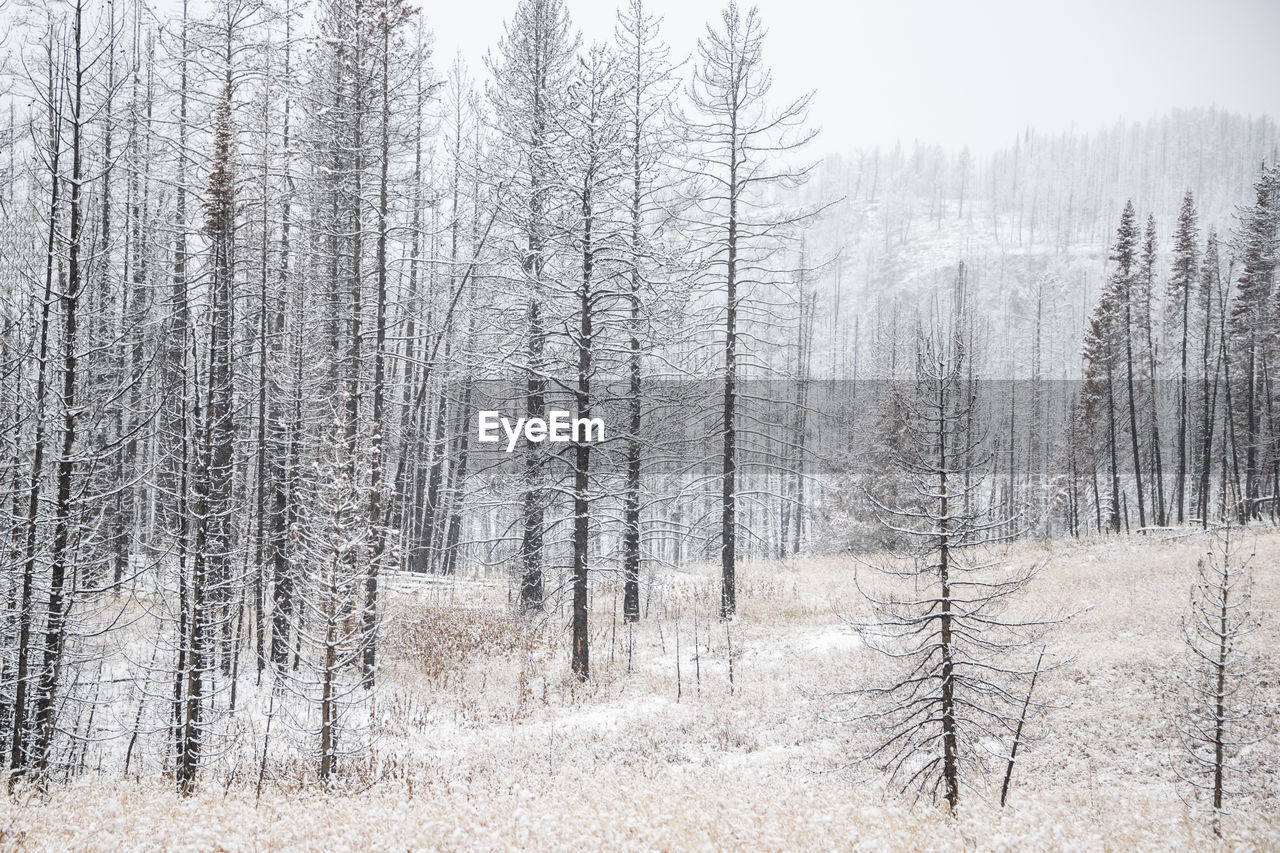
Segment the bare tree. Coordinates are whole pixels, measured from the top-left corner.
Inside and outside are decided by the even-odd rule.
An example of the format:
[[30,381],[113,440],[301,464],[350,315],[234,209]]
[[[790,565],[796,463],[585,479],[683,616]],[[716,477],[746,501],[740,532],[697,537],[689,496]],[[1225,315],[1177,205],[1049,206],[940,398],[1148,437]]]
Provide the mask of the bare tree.
[[624,581],[623,616],[628,623],[640,620],[640,589],[642,506],[642,479],[644,376],[643,363],[646,350],[652,346],[652,335],[646,333],[653,310],[655,263],[663,221],[662,207],[672,141],[672,115],[667,103],[676,85],[668,59],[669,49],[659,36],[660,20],[650,13],[642,0],[633,0],[618,12],[616,38],[629,144],[628,148],[630,225],[628,261],[630,323],[628,377],[628,437],[624,493],[623,568]]
[[357,436],[355,452],[363,458],[352,462],[342,420],[335,420],[327,445],[318,452],[307,486],[295,557],[295,570],[303,582],[299,636],[304,665],[290,679],[294,691],[306,699],[306,732],[316,738],[317,774],[327,784],[335,777],[340,757],[358,755],[363,749],[359,742],[344,746],[344,733],[354,738],[361,727],[357,715],[347,712],[368,702],[371,694],[364,686],[363,661],[370,634],[359,613],[372,552],[370,546],[377,533],[367,522],[369,491],[360,482],[374,448],[368,435]]
[[[576,356],[574,398],[577,422],[591,421],[594,401],[592,382],[599,367],[603,314],[617,312],[617,291],[602,281],[601,269],[610,251],[620,244],[616,213],[619,208],[619,190],[625,167],[623,153],[626,140],[616,58],[604,45],[595,45],[581,58],[572,82],[565,112],[565,139],[569,141],[563,181],[574,202],[567,212],[572,242],[580,246],[580,263],[573,314],[577,322],[569,324],[569,337]],[[573,586],[572,669],[581,680],[589,678],[588,567],[591,534],[590,499],[592,442],[599,438],[580,433],[573,438],[573,507],[572,582]]]
[[702,234],[708,273],[724,291],[721,428],[720,505],[721,619],[731,619],[737,610],[735,576],[738,536],[738,451],[740,316],[752,288],[766,276],[771,237],[784,226],[786,217],[771,213],[760,197],[769,187],[795,187],[807,177],[811,166],[794,166],[794,154],[817,133],[803,128],[812,92],[774,109],[767,103],[773,80],[763,58],[764,26],[755,6],[745,13],[731,0],[716,26],[708,26],[705,36],[699,40],[695,73],[688,95],[698,116],[689,125],[694,147],[690,170],[703,184],[691,214]]
[[[499,56],[488,59],[495,83],[490,92],[499,137],[498,154],[506,160],[505,170],[513,173],[510,223],[522,244],[517,248],[527,296],[527,343],[523,370],[526,382],[525,406],[527,418],[544,417],[546,390],[544,292],[551,250],[548,238],[549,220],[556,202],[551,170],[556,152],[552,116],[559,111],[572,61],[579,43],[562,0],[521,0],[499,46]],[[546,461],[540,448],[533,444],[527,452],[521,524],[521,606],[528,610],[542,609],[546,499]]]
[[80,378],[77,327],[80,298],[85,286],[85,235],[86,221],[84,196],[86,103],[84,98],[85,78],[92,65],[85,55],[84,4],[78,0],[73,9],[67,73],[68,83],[71,171],[69,176],[68,223],[66,242],[67,277],[61,297],[62,328],[61,339],[61,433],[55,468],[54,531],[49,555],[50,573],[41,664],[35,692],[34,745],[25,757],[27,764],[45,770],[56,730],[56,700],[61,681],[68,613],[72,605],[75,586],[68,593],[68,577],[76,571],[72,488],[77,475],[77,432],[79,424],[78,382]]
[[31,637],[33,629],[32,610],[37,568],[41,494],[44,481],[44,459],[46,451],[45,416],[51,379],[47,373],[53,317],[54,291],[59,246],[58,225],[62,184],[61,162],[63,125],[65,121],[65,84],[60,63],[55,61],[54,24],[50,20],[46,33],[47,82],[41,94],[48,122],[46,149],[43,159],[50,176],[43,288],[39,301],[34,400],[35,415],[31,439],[30,465],[27,475],[27,499],[23,524],[23,548],[18,600],[14,698],[8,757],[12,780],[28,767],[28,692],[30,688],[30,671],[33,667]]
[[1212,824],[1215,835],[1220,835],[1225,798],[1236,791],[1228,777],[1245,772],[1240,760],[1241,748],[1259,739],[1250,735],[1248,723],[1253,712],[1251,670],[1240,641],[1258,626],[1250,609],[1252,582],[1249,566],[1251,554],[1240,560],[1235,539],[1238,535],[1228,523],[1212,528],[1209,549],[1197,562],[1197,577],[1191,588],[1189,605],[1180,623],[1188,657],[1182,681],[1188,702],[1178,715],[1177,724],[1184,757],[1178,773],[1196,795],[1209,798],[1213,812]]
[[991,455],[984,447],[983,429],[970,427],[976,393],[968,374],[963,312],[958,310],[945,332],[934,329],[918,336],[915,379],[908,391],[895,399],[905,434],[895,460],[911,486],[915,500],[906,506],[873,500],[884,526],[903,541],[900,563],[876,567],[895,584],[883,593],[858,585],[876,615],[859,626],[868,644],[899,664],[898,675],[888,683],[856,690],[855,696],[873,701],[873,709],[857,712],[852,720],[880,731],[876,746],[862,758],[886,769],[901,787],[944,799],[953,811],[960,802],[962,783],[985,767],[986,741],[1005,743],[1015,735],[1036,669],[1023,659],[1053,620],[1012,616],[1009,608],[1037,574],[1040,565],[1017,567],[1006,564],[998,546],[1010,537],[1008,520],[983,511],[974,496],[983,486]]

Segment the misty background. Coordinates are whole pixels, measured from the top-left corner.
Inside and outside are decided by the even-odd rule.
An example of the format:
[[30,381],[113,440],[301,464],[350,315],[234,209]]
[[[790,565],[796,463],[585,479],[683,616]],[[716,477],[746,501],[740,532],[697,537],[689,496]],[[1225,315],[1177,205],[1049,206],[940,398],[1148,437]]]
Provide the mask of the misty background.
[[[779,99],[817,89],[811,119],[822,131],[815,148],[827,153],[917,141],[986,153],[1009,144],[1023,131],[1092,133],[1122,121],[1144,121],[1175,108],[1215,106],[1248,116],[1280,114],[1280,57],[1275,46],[1280,33],[1280,5],[1266,0],[1225,0],[1218,2],[1135,0],[1027,4],[1013,0],[882,2],[829,2],[825,0],[761,0],[757,5],[768,30],[764,61],[773,67]],[[478,73],[514,5],[500,0],[439,4],[429,8],[438,65],[448,64],[457,53]],[[724,8],[718,0],[653,0],[651,12],[661,17],[675,62],[692,55],[696,41]],[[611,3],[573,1],[566,4],[585,41],[612,39],[615,9]]]

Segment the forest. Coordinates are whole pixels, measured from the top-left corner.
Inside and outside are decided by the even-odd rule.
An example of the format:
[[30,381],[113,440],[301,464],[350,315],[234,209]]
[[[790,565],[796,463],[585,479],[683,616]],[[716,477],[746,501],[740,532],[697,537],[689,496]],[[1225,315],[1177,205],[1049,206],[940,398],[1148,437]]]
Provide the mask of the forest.
[[[1048,827],[1082,804],[1060,786],[1133,785],[1079,844],[1149,849],[1280,844],[1274,560],[1280,557],[1280,132],[1271,118],[1196,107],[1087,132],[1025,132],[994,153],[915,142],[831,154],[809,114],[818,90],[787,99],[774,91],[763,15],[732,0],[681,58],[644,0],[623,0],[610,41],[585,43],[562,0],[510,0],[481,68],[434,51],[431,6],[407,0],[0,0],[5,36],[0,74],[0,745],[8,791],[0,847],[109,849],[147,843],[126,815],[84,834],[50,816],[60,802],[183,815],[159,846],[364,846],[366,835],[233,836],[237,809],[322,809],[330,797],[394,813],[399,790],[438,811],[399,847],[566,846],[604,833],[560,790],[553,801],[586,825],[519,827],[529,790],[577,786],[628,846],[841,847],[877,823],[875,849],[950,849],[963,834],[985,849],[1012,837],[1058,849],[1017,800],[1051,810]],[[534,420],[562,411],[603,424],[598,440],[486,442],[481,412]],[[707,806],[722,834],[642,817],[688,797],[722,797]],[[1109,716],[1123,722],[1099,768],[1078,753]],[[643,769],[645,761],[700,767],[706,778]],[[1160,816],[1151,837],[1131,819],[1142,808]],[[1088,688],[1107,677],[1121,713]],[[625,790],[656,772],[663,792]],[[761,818],[734,810],[776,798]],[[732,756],[774,755],[744,770]],[[496,811],[464,817],[486,795]]]

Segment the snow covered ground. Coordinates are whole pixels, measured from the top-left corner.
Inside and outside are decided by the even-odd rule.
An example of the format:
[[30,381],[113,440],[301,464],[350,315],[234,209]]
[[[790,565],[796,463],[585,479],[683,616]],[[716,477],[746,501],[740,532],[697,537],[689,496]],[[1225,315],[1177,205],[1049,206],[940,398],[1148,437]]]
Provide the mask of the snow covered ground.
[[253,770],[208,773],[200,794],[182,801],[162,776],[126,780],[86,777],[41,799],[28,791],[0,801],[0,848],[49,850],[615,849],[1098,850],[1280,849],[1280,546],[1280,534],[1262,531],[1253,537],[1254,609],[1262,626],[1245,640],[1257,687],[1252,732],[1263,739],[1247,751],[1250,794],[1231,800],[1219,842],[1175,775],[1174,674],[1184,663],[1178,622],[1204,538],[1193,531],[1167,531],[1146,536],[1019,545],[1011,559],[1048,562],[1025,604],[1085,611],[1056,633],[1049,651],[1070,661],[1041,680],[1036,693],[1060,706],[1032,718],[1007,808],[998,808],[999,765],[984,779],[964,779],[958,816],[887,790],[875,768],[848,764],[875,735],[831,720],[832,693],[866,684],[884,664],[839,616],[861,612],[852,581],[854,560],[826,558],[741,567],[740,618],[728,629],[716,620],[717,583],[711,567],[659,577],[643,624],[632,632],[617,618],[621,593],[608,581],[596,587],[592,628],[592,682],[579,687],[568,673],[566,612],[533,627],[508,614],[503,582],[394,580],[384,649],[390,657],[373,713],[376,759],[350,771],[337,791],[325,793],[303,772],[276,775],[257,795]]

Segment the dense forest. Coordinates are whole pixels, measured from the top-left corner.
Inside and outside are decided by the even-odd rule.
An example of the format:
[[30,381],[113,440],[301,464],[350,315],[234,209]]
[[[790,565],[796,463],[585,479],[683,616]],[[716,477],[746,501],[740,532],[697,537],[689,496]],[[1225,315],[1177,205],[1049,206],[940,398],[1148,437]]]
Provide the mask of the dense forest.
[[[945,588],[950,548],[1200,525],[1276,523],[1280,507],[1280,290],[1274,283],[1280,225],[1279,133],[1273,121],[1203,108],[1088,133],[1024,134],[994,154],[914,144],[827,156],[806,112],[815,94],[788,101],[772,93],[764,21],[733,3],[707,27],[692,58],[673,57],[643,0],[624,4],[611,42],[584,45],[561,0],[513,0],[482,68],[433,54],[430,11],[406,0],[177,0],[157,12],[144,2],[8,3],[0,157],[0,480],[1,734],[10,779],[65,780],[86,772],[163,773],[188,794],[215,768],[249,778],[286,774],[296,749],[325,781],[371,759],[390,581],[410,575],[498,578],[519,618],[560,623],[573,677],[593,678],[591,603],[606,583],[618,586],[624,625],[648,619],[656,571],[712,562],[720,580],[715,615],[732,625],[744,562],[939,546]],[[480,410],[534,419],[559,409],[605,422],[605,440],[481,446],[476,429]],[[978,681],[969,688],[1009,700],[990,725],[1015,721],[1023,693]],[[948,758],[935,791],[955,806],[960,769]],[[996,583],[991,609],[1032,580],[1029,572]],[[1028,698],[1040,667],[1007,669]],[[1237,578],[1223,557],[1221,596]]]

